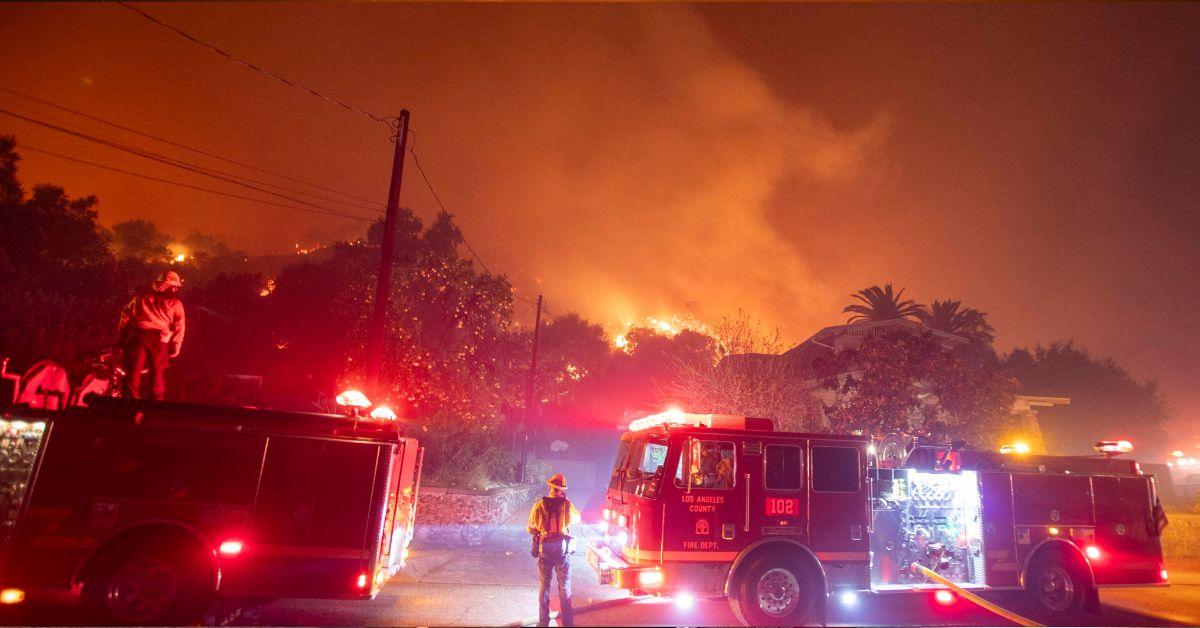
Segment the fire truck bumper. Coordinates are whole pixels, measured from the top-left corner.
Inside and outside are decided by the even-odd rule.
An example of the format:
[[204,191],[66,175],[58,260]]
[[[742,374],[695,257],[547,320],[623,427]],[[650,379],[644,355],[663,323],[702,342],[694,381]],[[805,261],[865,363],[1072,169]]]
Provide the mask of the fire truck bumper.
[[[593,542],[589,544],[587,555],[588,563],[596,573],[600,583],[623,589],[650,589],[657,588],[661,583],[661,571],[658,566],[631,565],[621,558],[618,552],[602,543]],[[652,580],[642,576],[642,572],[654,572],[657,577]]]

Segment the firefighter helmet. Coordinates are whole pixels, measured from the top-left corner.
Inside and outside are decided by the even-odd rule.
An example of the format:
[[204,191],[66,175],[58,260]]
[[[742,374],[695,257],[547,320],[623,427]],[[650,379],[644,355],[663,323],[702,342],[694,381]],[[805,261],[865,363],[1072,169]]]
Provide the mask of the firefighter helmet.
[[562,490],[567,490],[567,483],[562,473],[556,473],[547,480],[547,484],[552,487]]
[[162,273],[155,279],[155,290],[161,290],[172,287],[177,288],[181,287],[183,282],[179,274],[174,271],[167,271]]

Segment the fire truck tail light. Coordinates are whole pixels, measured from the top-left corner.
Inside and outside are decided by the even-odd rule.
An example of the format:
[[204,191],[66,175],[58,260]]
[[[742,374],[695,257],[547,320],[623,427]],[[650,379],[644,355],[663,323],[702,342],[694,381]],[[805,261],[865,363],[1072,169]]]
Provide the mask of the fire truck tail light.
[[948,606],[954,604],[956,600],[954,595],[951,591],[944,589],[936,591],[935,596],[934,596],[937,603],[943,606]]
[[663,573],[657,570],[647,570],[639,572],[638,577],[639,585],[645,587],[656,587],[662,584],[663,580]]
[[238,539],[228,539],[220,544],[218,551],[221,556],[229,558],[240,555],[244,549],[244,542]]
[[1168,572],[1165,568],[1160,570],[1160,580],[1164,582],[1167,582],[1169,578],[1168,577]]
[[368,576],[366,572],[361,572],[357,577],[356,584],[357,588],[362,589],[366,588],[369,581]]
[[1085,548],[1085,553],[1087,557],[1091,560],[1097,560],[1101,558],[1102,553],[1099,547],[1094,545],[1090,545]]
[[20,603],[25,600],[25,594],[24,590],[17,588],[7,588],[0,591],[0,604],[11,605]]

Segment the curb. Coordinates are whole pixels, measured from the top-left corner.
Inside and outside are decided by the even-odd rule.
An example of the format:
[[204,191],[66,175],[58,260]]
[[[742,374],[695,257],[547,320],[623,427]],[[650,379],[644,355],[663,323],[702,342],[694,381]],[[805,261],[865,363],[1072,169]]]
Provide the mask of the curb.
[[[593,612],[627,604],[637,601],[639,598],[632,596],[612,599],[574,608],[574,614],[579,615],[584,613]],[[504,625],[513,628],[518,628],[537,625],[537,618],[520,621]],[[559,615],[559,611],[551,611],[551,619],[556,620]]]

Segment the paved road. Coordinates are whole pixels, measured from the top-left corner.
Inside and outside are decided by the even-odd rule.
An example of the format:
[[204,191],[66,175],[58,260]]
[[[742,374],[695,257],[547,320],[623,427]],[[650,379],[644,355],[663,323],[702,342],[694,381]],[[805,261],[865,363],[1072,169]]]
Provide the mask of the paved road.
[[[464,548],[415,546],[408,568],[389,583],[377,599],[367,602],[318,600],[280,600],[244,611],[227,623],[242,626],[417,626],[531,625],[536,617],[536,577],[532,558],[528,556],[528,537],[516,521],[492,534],[484,547]],[[681,608],[672,600],[649,598],[630,599],[625,593],[598,584],[582,555],[573,558],[577,623],[584,626],[703,625],[733,625],[737,622],[724,600],[697,600],[689,608]],[[1173,584],[1171,588],[1110,590],[1102,593],[1104,614],[1088,617],[1089,624],[1114,626],[1200,624],[1200,564],[1170,565]],[[964,601],[944,608],[921,596],[893,595],[885,597],[864,596],[855,608],[836,608],[829,618],[832,625],[1009,625],[1005,620]],[[21,605],[15,608],[0,608],[0,625],[62,625],[86,623],[69,609]]]

